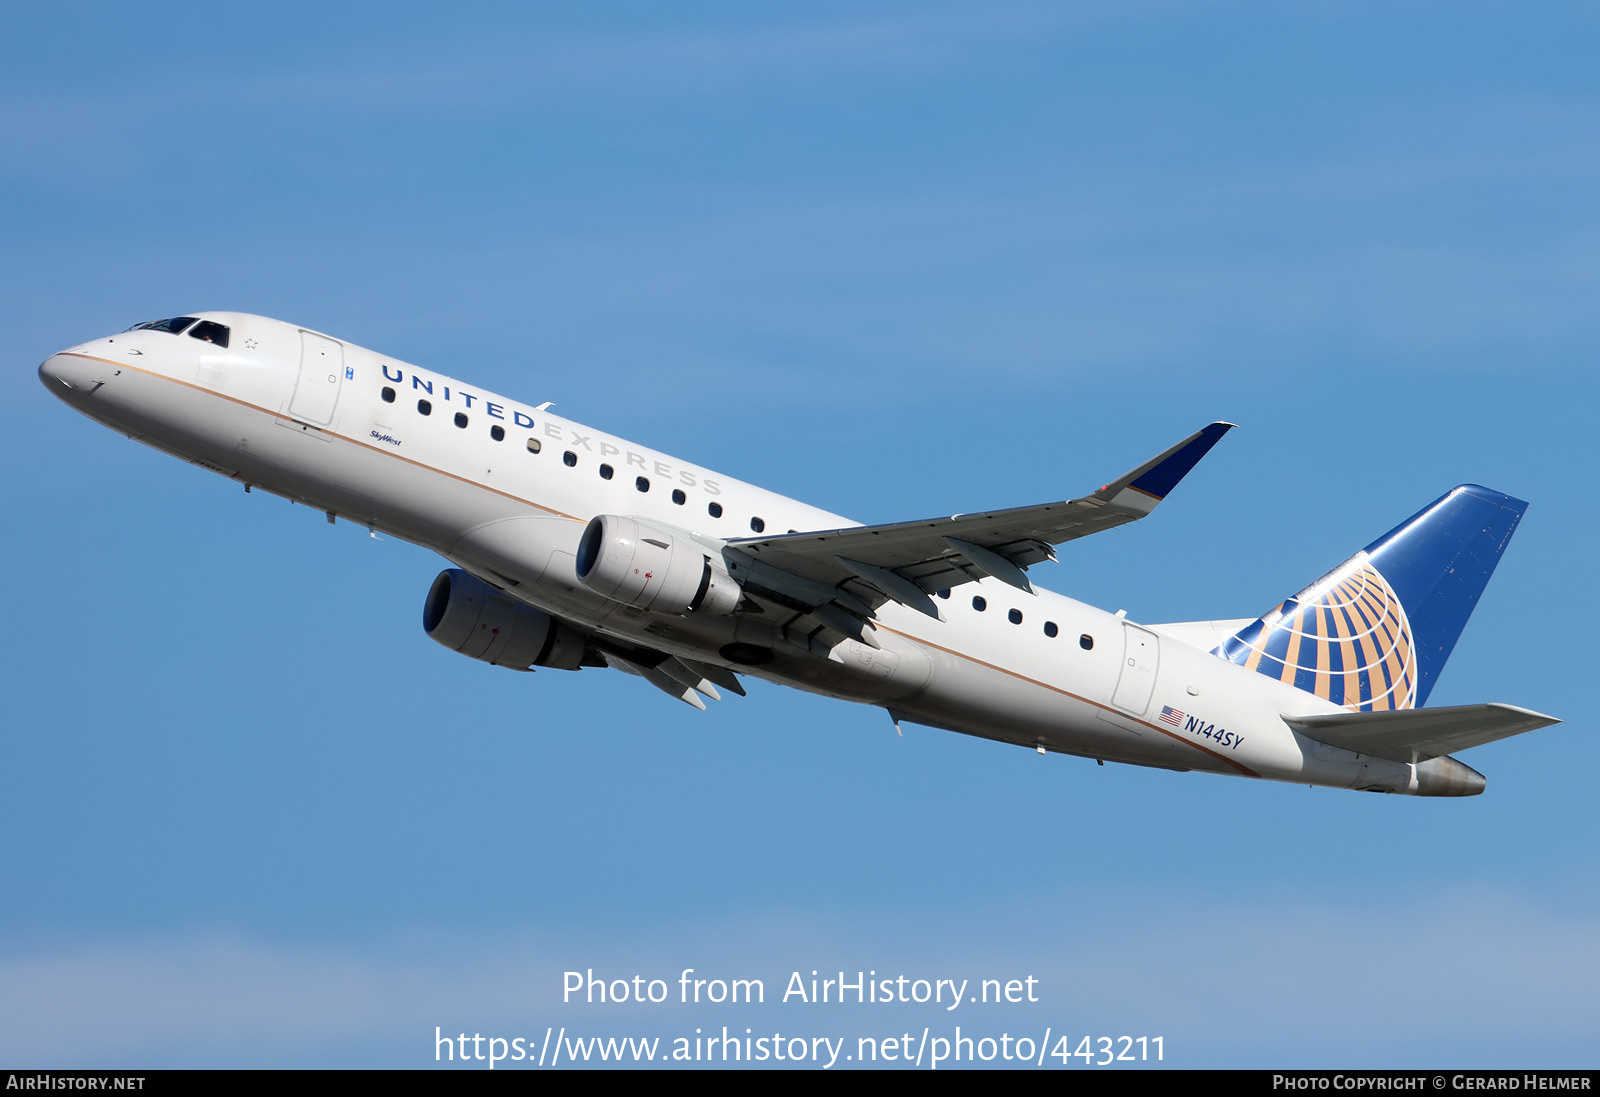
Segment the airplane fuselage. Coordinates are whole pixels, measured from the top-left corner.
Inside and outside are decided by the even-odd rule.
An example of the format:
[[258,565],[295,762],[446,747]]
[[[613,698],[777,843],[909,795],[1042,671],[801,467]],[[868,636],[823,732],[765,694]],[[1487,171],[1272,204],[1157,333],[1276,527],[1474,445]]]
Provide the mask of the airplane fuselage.
[[1327,746],[1289,728],[1283,718],[1342,711],[1338,705],[1106,612],[1035,586],[1033,594],[990,578],[938,593],[940,620],[891,601],[876,610],[876,645],[798,630],[793,615],[750,607],[733,613],[655,612],[604,597],[580,580],[575,564],[586,525],[597,515],[630,515],[717,545],[730,539],[854,526],[855,522],[528,405],[291,324],[238,313],[199,313],[200,320],[226,327],[226,346],[167,331],[132,330],[52,355],[39,369],[47,387],[73,407],[131,437],[240,482],[431,549],[477,577],[587,634],[887,710],[898,719],[1053,752],[1179,770],[1199,770],[1345,788],[1432,794],[1467,791],[1459,774]]

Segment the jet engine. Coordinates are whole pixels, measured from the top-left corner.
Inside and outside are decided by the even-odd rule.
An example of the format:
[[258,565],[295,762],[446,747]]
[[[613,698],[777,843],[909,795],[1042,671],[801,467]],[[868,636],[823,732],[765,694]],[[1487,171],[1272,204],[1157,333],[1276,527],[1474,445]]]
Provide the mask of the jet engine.
[[679,614],[698,612],[725,616],[733,613],[741,598],[741,587],[727,572],[720,559],[682,531],[673,531],[633,518],[604,514],[591,519],[581,538],[576,559],[576,575],[586,587],[604,597],[645,610]]
[[586,647],[585,635],[563,622],[521,602],[464,571],[452,568],[441,572],[433,582],[424,604],[423,625],[427,636],[454,651],[491,664],[519,669],[541,666],[567,670],[578,669]]

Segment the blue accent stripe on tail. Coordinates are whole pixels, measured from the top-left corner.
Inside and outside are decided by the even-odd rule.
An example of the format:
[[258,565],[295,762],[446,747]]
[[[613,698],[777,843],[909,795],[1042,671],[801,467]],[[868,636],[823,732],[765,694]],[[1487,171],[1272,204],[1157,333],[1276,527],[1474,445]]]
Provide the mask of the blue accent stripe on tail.
[[1402,602],[1411,624],[1420,675],[1417,706],[1424,704],[1438,675],[1447,660],[1529,504],[1524,501],[1476,484],[1457,487],[1367,547],[1366,554]]

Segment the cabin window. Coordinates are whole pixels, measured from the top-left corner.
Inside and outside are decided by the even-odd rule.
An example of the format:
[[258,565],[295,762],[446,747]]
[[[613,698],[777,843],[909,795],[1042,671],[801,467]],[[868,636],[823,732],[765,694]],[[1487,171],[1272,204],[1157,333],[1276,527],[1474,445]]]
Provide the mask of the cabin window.
[[465,413],[457,412],[454,416],[454,424],[459,428],[466,428],[468,425],[468,417]]
[[950,590],[947,588],[935,592],[938,597],[947,601],[950,597]]
[[395,390],[391,387],[385,386],[382,390],[381,395],[384,402],[389,403],[394,403],[396,398]]
[[1013,608],[1008,613],[1008,618],[1011,623],[1019,625],[1023,622],[1023,615],[1020,610]]
[[193,326],[187,333],[192,337],[215,345],[222,348],[227,348],[229,344],[229,336],[230,332],[227,326],[211,321],[201,321]]
[[609,480],[613,478],[614,474],[614,470],[612,466],[603,462],[599,467],[599,474],[602,479]]
[[566,466],[571,467],[576,467],[578,460],[577,455],[570,450],[563,453],[563,461]]
[[541,452],[542,448],[542,443],[540,439],[532,437],[527,438],[526,449],[533,454],[537,454]]
[[684,505],[686,502],[686,494],[680,489],[674,489],[672,493],[672,501],[678,505]]
[[417,409],[420,414],[426,416],[431,415],[432,407],[431,402],[425,399],[419,399],[417,405]]
[[492,425],[490,431],[491,438],[496,441],[503,441],[505,437],[505,432],[503,427],[498,425]]
[[1093,637],[1088,634],[1082,634],[1079,639],[1079,645],[1084,650],[1092,650],[1094,643]]
[[642,493],[649,491],[650,485],[648,478],[639,475],[635,482],[636,490]]
[[708,504],[708,511],[709,515],[715,518],[721,517],[723,513],[723,509],[720,503],[716,502],[712,502]]
[[1059,630],[1057,624],[1052,621],[1045,621],[1043,628],[1043,632],[1047,637],[1054,638],[1058,635]]
[[764,520],[759,517],[752,517],[750,524],[752,531],[759,533],[764,532],[765,526]]
[[981,612],[987,609],[987,605],[986,600],[981,596],[974,596],[972,599],[972,605],[974,609]]

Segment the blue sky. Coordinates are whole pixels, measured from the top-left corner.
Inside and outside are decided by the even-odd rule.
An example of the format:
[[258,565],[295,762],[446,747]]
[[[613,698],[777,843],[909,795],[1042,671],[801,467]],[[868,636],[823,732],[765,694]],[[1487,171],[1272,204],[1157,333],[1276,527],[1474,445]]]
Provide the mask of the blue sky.
[[[1593,610],[1595,345],[1600,342],[1600,109],[1589,6],[1157,4],[455,6],[447,18],[420,6],[30,6],[11,11],[0,57],[0,327],[5,512],[7,727],[0,754],[0,1064],[13,1066],[432,1065],[434,1030],[542,1036],[545,1028],[670,1037],[723,1025],[854,1037],[961,1024],[971,1034],[1163,1035],[1168,1063],[1186,1066],[1594,1066],[1600,1045],[1600,930],[1587,629],[1554,627]],[[869,522],[1058,499],[1092,489],[1214,417],[1241,423],[1149,522],[1069,545],[1038,581],[1145,622],[1259,614],[1455,483],[1479,482],[1530,500],[1530,510],[1430,701],[1511,701],[1567,723],[1468,753],[1489,791],[1466,802],[1390,798],[1085,763],[912,727],[897,739],[883,713],[758,684],[702,715],[614,672],[506,674],[428,643],[417,619],[437,558],[231,484],[109,433],[47,397],[33,370],[52,351],[144,319],[207,307],[254,311],[324,330]],[[1041,979],[1041,1001],[956,1017],[907,1006],[835,1010],[772,1002],[791,970]],[[742,1009],[562,1005],[562,971],[675,979],[680,969],[767,980],[769,1003]]]

